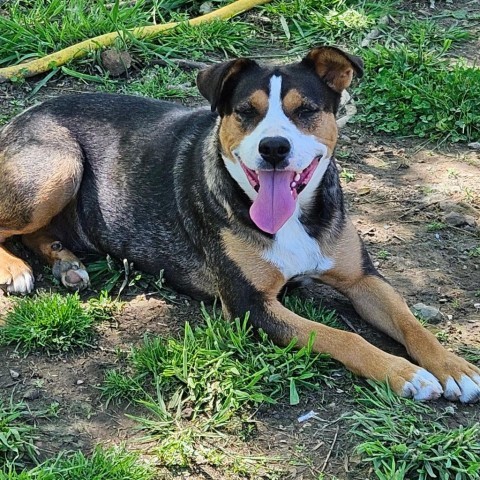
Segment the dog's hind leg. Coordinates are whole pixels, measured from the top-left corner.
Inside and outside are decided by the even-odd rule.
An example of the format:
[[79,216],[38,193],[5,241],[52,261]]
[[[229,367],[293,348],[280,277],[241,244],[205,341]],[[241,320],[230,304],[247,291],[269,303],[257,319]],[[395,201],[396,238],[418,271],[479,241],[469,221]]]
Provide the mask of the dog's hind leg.
[[23,243],[51,266],[54,277],[58,279],[65,287],[75,290],[81,290],[85,288],[89,285],[89,277],[85,267],[79,259],[70,251],[63,247],[62,243],[54,238],[48,231],[48,226],[47,228],[28,235],[21,236]]
[[[12,293],[29,293],[33,288],[34,280],[31,268],[27,264],[10,253],[2,244],[6,238],[18,235],[27,236],[44,228],[70,203],[77,193],[83,175],[83,157],[79,145],[67,129],[57,124],[53,119],[28,111],[15,119],[0,131],[0,287]],[[26,241],[33,246],[33,241]]]

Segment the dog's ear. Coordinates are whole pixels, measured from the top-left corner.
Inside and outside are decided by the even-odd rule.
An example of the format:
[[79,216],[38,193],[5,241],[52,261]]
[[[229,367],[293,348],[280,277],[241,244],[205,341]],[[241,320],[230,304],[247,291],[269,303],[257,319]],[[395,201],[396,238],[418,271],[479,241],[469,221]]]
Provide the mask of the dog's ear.
[[312,49],[302,61],[303,64],[315,70],[318,76],[324,80],[330,88],[340,93],[350,85],[354,74],[360,78],[363,76],[363,62],[361,58],[347,53],[336,47],[324,46]]
[[214,65],[206,69],[199,72],[197,76],[197,86],[201,94],[210,102],[212,111],[218,110],[221,115],[223,101],[227,98],[240,74],[253,67],[258,65],[255,61],[245,58],[240,58],[235,60]]

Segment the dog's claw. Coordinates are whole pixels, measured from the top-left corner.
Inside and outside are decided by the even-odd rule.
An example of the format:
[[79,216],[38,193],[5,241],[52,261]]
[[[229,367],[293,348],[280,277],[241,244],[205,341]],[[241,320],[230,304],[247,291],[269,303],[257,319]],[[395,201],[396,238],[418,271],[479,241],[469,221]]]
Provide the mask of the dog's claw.
[[472,377],[464,374],[459,380],[455,380],[450,376],[447,381],[444,395],[446,399],[453,401],[459,400],[463,403],[475,403],[480,400],[480,375],[474,373]]
[[440,383],[435,376],[423,368],[419,368],[411,380],[405,384],[403,391],[403,396],[406,397],[413,398],[419,401],[434,400],[439,398],[443,394],[443,389]]
[[85,268],[81,262],[77,261],[69,261],[59,260],[54,263],[52,270],[53,274],[66,288],[79,291],[88,287],[90,283],[89,280],[89,276]]

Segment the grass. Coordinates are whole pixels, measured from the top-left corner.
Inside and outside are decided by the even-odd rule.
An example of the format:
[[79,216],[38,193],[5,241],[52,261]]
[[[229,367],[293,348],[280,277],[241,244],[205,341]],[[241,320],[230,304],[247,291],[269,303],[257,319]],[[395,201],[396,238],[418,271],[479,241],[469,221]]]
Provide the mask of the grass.
[[102,294],[99,299],[92,299],[86,306],[82,305],[78,294],[38,293],[34,296],[13,299],[13,309],[5,314],[5,324],[0,330],[0,344],[7,345],[14,345],[20,350],[25,353],[39,350],[49,355],[63,353],[90,347],[95,335],[95,323],[99,320],[109,319],[119,307],[110,300],[106,294]]
[[140,462],[138,455],[121,449],[105,449],[98,446],[89,457],[82,453],[68,454],[64,453],[55,458],[33,468],[20,471],[17,469],[6,467],[0,473],[0,480],[128,480],[152,480],[156,478],[152,468]]
[[[193,329],[187,322],[180,338],[146,337],[142,345],[133,349],[123,368],[107,372],[101,392],[107,401],[127,400],[143,407],[144,413],[134,417],[142,429],[148,442],[156,441],[153,452],[162,464],[186,467],[200,461],[200,457],[209,456],[214,464],[227,466],[230,471],[247,471],[252,473],[252,468],[266,468],[266,459],[239,458],[235,461],[214,445],[233,431],[238,439],[239,430],[248,433],[251,428],[250,411],[256,405],[275,403],[286,396],[292,405],[299,404],[302,393],[308,390],[317,390],[325,378],[325,370],[332,364],[327,356],[312,353],[311,344],[297,351],[294,340],[286,347],[275,346],[262,331],[256,337],[247,323],[248,317],[229,322],[203,308],[204,324]],[[314,307],[313,302],[305,302],[302,307],[315,320],[333,324],[335,320],[333,313]],[[300,308],[299,300],[288,299],[285,304]]]
[[25,460],[35,461],[37,454],[34,444],[35,435],[33,427],[24,421],[28,415],[28,411],[24,403],[12,403],[6,405],[0,401],[0,467],[3,465],[12,467],[18,467],[23,465]]
[[382,480],[400,480],[412,478],[423,480],[434,478],[441,480],[470,480],[477,477],[480,466],[480,425],[476,423],[469,427],[450,427],[449,420],[455,412],[451,406],[440,412],[425,404],[401,398],[392,393],[388,387],[370,382],[370,388],[356,387],[357,393],[356,401],[361,408],[350,417],[353,423],[351,433],[362,442],[356,448],[363,461],[372,466],[376,478]]

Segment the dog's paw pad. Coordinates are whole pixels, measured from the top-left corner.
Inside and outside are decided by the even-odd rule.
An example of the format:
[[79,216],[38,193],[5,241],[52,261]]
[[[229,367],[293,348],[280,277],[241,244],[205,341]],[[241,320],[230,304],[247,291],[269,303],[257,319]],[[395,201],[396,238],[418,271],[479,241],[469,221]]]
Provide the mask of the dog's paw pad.
[[451,376],[446,380],[444,396],[447,400],[454,401],[460,400],[463,403],[474,403],[480,400],[480,375],[476,374],[469,375],[463,374],[458,381]]
[[74,290],[82,290],[89,286],[89,276],[84,266],[78,261],[65,261],[64,260],[55,262],[52,270],[55,277],[59,279],[65,287]]
[[435,376],[423,368],[419,368],[409,382],[406,382],[403,391],[403,396],[415,399],[421,401],[438,399],[443,394],[443,389],[440,383]]

